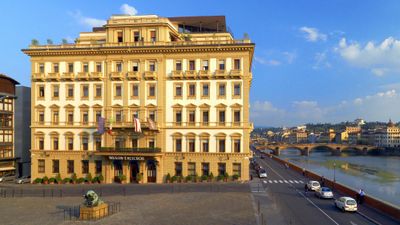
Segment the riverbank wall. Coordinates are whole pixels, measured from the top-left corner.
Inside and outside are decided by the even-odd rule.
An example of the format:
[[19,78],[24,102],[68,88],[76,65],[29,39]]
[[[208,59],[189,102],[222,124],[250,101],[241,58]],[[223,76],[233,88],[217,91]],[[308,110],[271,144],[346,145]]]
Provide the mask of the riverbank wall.
[[[400,220],[400,208],[394,205],[375,198],[371,196],[366,195],[364,203],[373,208],[398,220]],[[351,197],[356,198],[357,190],[351,188],[342,184],[333,181],[325,178],[324,179],[325,186],[329,187],[334,190],[338,191],[343,194],[347,195]],[[284,165],[285,163],[289,165],[289,168],[301,174],[303,173],[303,168],[296,165],[290,162],[277,157],[271,154],[267,153],[262,153],[272,158],[276,161]],[[308,179],[312,180],[321,181],[323,177],[313,172],[305,169],[305,175]]]

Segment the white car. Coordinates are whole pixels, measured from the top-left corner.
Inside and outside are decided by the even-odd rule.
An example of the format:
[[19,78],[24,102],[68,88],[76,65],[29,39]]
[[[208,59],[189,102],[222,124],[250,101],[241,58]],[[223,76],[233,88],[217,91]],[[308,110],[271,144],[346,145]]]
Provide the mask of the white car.
[[330,188],[326,187],[322,187],[316,191],[315,194],[317,197],[322,198],[330,199],[333,198],[333,194]]
[[22,176],[24,177],[19,177],[21,178],[16,179],[15,183],[19,184],[30,183],[31,181],[31,176]]
[[317,191],[321,187],[318,181],[315,181],[312,180],[308,181],[306,185],[307,185],[307,189],[313,191]]
[[258,175],[259,173],[259,178],[267,178],[267,174],[266,170],[265,170],[261,168],[261,170],[260,168]]
[[15,175],[11,174],[6,174],[1,177],[0,178],[0,182],[10,181],[14,181],[15,177]]
[[343,212],[348,211],[354,212],[357,211],[357,203],[353,198],[349,197],[341,197],[337,199],[336,198],[334,205],[335,203],[335,206],[343,211]]

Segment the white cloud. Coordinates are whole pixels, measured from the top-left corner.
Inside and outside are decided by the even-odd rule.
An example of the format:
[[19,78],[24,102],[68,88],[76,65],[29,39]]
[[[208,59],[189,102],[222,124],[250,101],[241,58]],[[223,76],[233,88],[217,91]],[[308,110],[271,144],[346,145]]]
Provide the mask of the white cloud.
[[277,66],[281,65],[281,62],[277,60],[273,59],[266,59],[258,57],[255,57],[254,60],[258,63],[264,65],[273,66]]
[[316,70],[323,68],[330,68],[331,66],[331,65],[327,60],[327,53],[325,52],[317,52],[314,57],[315,61],[315,63],[312,68]]
[[83,16],[80,11],[75,11],[77,12],[73,12],[69,14],[74,18],[81,24],[87,27],[91,27],[89,28],[96,27],[100,27],[106,24],[106,20],[99,19],[88,17]]
[[290,64],[297,58],[297,54],[294,52],[284,52],[282,53],[284,57],[285,57],[288,64]]
[[319,32],[317,28],[307,27],[304,26],[299,29],[304,35],[307,41],[312,42],[316,42],[320,40],[325,41],[327,40],[327,35]]
[[389,72],[393,72],[400,73],[400,41],[392,37],[388,37],[380,43],[376,44],[374,42],[370,41],[363,46],[357,42],[348,43],[346,39],[342,38],[337,46],[336,50],[343,59],[350,64],[356,67],[367,69],[373,74],[379,76],[383,76]]
[[120,8],[120,9],[123,14],[132,15],[136,15],[138,12],[134,7],[127,4],[123,4]]

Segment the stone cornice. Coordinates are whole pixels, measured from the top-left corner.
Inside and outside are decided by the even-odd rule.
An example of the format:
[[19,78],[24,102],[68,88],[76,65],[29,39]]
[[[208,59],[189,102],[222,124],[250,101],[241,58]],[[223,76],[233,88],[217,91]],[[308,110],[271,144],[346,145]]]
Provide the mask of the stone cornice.
[[22,52],[30,56],[58,56],[93,55],[136,54],[158,54],[181,53],[188,53],[221,52],[244,51],[249,51],[253,53],[255,44],[251,43],[246,44],[226,44],[204,45],[196,45],[174,46],[152,46],[132,47],[128,46],[120,47],[104,47],[82,48],[45,48],[22,49]]

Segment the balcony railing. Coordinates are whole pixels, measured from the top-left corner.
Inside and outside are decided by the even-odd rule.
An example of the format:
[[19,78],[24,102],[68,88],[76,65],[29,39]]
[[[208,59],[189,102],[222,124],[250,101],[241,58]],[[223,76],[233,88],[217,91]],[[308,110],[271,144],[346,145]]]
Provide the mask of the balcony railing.
[[166,125],[166,127],[221,127],[240,128],[251,127],[252,125],[253,124],[242,122],[168,122],[164,125]]
[[127,79],[132,80],[139,80],[140,78],[140,73],[137,71],[129,71],[131,72],[127,72]]
[[90,77],[91,79],[100,80],[103,78],[103,73],[101,72],[92,72],[91,74],[90,72]]
[[183,78],[183,74],[182,70],[176,70],[172,71],[172,78],[178,79],[182,79]]
[[242,77],[242,70],[234,69],[230,71],[230,76],[233,77],[238,77],[238,78]]
[[156,73],[155,71],[145,71],[144,78],[148,80],[155,80],[157,78]]
[[200,70],[198,74],[199,74],[199,77],[203,78],[207,78],[211,75],[210,74],[209,70]]
[[36,73],[32,74],[32,79],[35,80],[44,80],[45,76],[45,74],[43,73]]
[[48,73],[48,76],[46,78],[50,80],[59,80],[60,76],[60,74],[58,73]]
[[123,78],[122,73],[123,72],[111,72],[110,77],[112,78],[110,79],[119,80]]
[[156,148],[158,147],[152,148],[149,147],[145,148],[142,147],[138,148],[127,148],[109,147],[101,147],[99,151],[100,152],[113,152],[130,153],[159,153],[161,152],[161,148]]
[[84,80],[88,80],[89,78],[89,73],[87,72],[79,72],[77,78],[77,79]]
[[187,70],[189,71],[185,71],[185,78],[187,78],[192,79],[196,77],[196,71],[194,70]]
[[215,77],[218,78],[226,78],[227,76],[226,71],[224,70],[216,70],[215,73]]
[[73,80],[75,76],[74,73],[71,73],[67,72],[69,73],[64,73],[61,75],[61,79],[68,80]]

